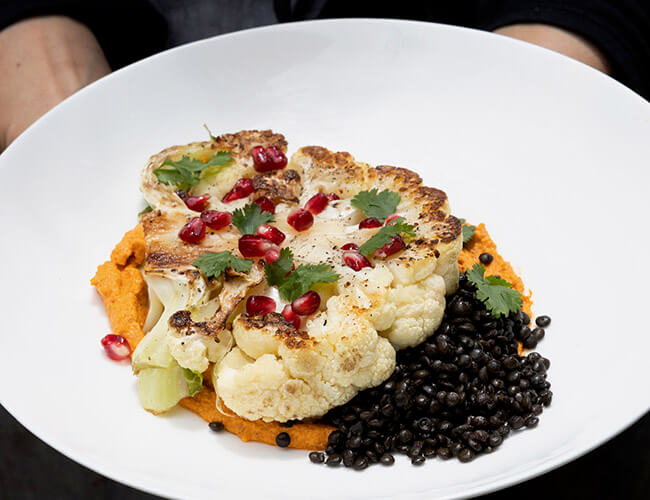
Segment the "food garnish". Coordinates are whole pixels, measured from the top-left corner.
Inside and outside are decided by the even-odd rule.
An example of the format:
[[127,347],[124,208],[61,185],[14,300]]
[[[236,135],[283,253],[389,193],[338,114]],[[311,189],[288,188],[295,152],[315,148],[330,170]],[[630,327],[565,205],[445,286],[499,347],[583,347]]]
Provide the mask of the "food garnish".
[[234,211],[232,215],[232,224],[243,234],[255,234],[259,226],[274,221],[274,215],[267,211],[262,211],[261,206],[255,203],[250,203],[241,208]]
[[206,252],[200,255],[193,263],[206,277],[217,277],[223,273],[226,268],[230,268],[237,272],[241,272],[248,273],[252,266],[253,262],[247,259],[243,259],[233,255],[228,251],[223,251],[219,252]]
[[362,211],[367,218],[373,217],[378,219],[383,223],[387,217],[394,213],[402,197],[398,193],[388,190],[384,190],[380,192],[375,188],[371,190],[359,192],[351,201],[351,205]]
[[474,235],[476,227],[472,225],[466,223],[466,219],[461,218],[459,219],[462,224],[462,231],[463,245],[464,245],[470,241]]
[[377,250],[391,243],[394,237],[404,235],[415,236],[414,226],[404,222],[404,217],[397,217],[388,224],[383,227],[374,235],[358,248],[359,253],[364,256],[367,257]]
[[138,217],[141,217],[147,213],[151,212],[153,209],[151,206],[147,204],[147,206],[138,213]]
[[520,292],[512,288],[512,284],[501,278],[496,276],[484,276],[485,272],[485,267],[477,262],[472,268],[467,271],[467,279],[476,286],[478,299],[485,303],[487,309],[497,318],[503,315],[507,315],[521,310],[522,304],[522,296]]
[[203,179],[217,174],[225,167],[232,163],[233,159],[230,153],[226,151],[219,151],[206,162],[183,155],[180,160],[174,161],[167,157],[160,167],[156,168],[153,172],[161,183],[175,187],[176,189],[188,191]]

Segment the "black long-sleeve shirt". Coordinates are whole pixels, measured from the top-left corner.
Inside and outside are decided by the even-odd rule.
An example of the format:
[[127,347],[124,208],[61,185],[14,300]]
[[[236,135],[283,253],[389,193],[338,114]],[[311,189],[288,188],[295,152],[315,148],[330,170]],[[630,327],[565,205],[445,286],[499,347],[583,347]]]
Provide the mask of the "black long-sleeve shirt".
[[[282,22],[307,19],[345,17],[376,17],[424,20],[488,30],[511,24],[530,22],[554,25],[581,35],[598,47],[608,59],[614,77],[646,98],[650,100],[650,0],[459,0],[444,2],[432,0],[403,0],[388,2],[372,0],[275,0],[272,7],[271,0],[240,0],[243,8],[274,9],[278,20]],[[0,29],[28,17],[56,14],[71,17],[87,25],[96,36],[106,55],[110,66],[115,69],[174,45],[213,34],[219,18],[219,2],[208,0],[30,0],[14,1],[0,0]]]

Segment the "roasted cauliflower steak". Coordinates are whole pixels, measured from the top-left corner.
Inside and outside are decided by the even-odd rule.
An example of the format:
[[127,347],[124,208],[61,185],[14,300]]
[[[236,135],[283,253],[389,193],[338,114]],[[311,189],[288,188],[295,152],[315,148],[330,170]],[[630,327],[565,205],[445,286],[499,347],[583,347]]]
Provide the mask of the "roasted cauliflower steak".
[[[334,407],[346,403],[360,391],[380,384],[394,372],[396,351],[419,344],[435,331],[442,321],[446,295],[454,292],[458,285],[458,256],[462,247],[461,222],[451,214],[445,192],[422,185],[421,177],[406,169],[389,166],[372,166],[356,161],[350,153],[330,151],[318,146],[303,147],[293,154],[285,169],[260,174],[255,170],[250,151],[256,146],[275,146],[286,152],[287,144],[283,136],[269,131],[244,131],[218,137],[214,140],[166,149],[149,160],[142,174],[141,190],[153,210],[142,218],[145,237],[146,257],[143,271],[146,279],[155,286],[150,291],[160,308],[150,323],[167,330],[167,343],[171,356],[184,368],[204,372],[210,367],[214,387],[220,401],[238,415],[249,420],[282,421],[321,416]],[[248,274],[228,270],[217,279],[204,277],[191,263],[204,252],[229,251],[240,257],[238,242],[240,234],[233,225],[220,230],[209,230],[200,244],[188,244],[178,238],[180,228],[199,213],[190,211],[172,187],[161,183],[153,172],[169,157],[175,160],[186,154],[194,158],[208,157],[219,151],[229,151],[234,162],[193,188],[193,194],[210,193],[209,209],[231,212],[264,195],[276,203],[274,225],[287,236],[281,246],[292,250],[295,264],[327,264],[339,274],[337,282],[314,285],[322,301],[317,311],[306,317],[298,330],[279,313],[286,304],[267,283],[262,268],[256,261]],[[415,236],[409,239],[404,250],[382,259],[373,259],[373,266],[356,271],[344,264],[341,247],[348,243],[362,244],[377,232],[377,228],[359,229],[359,223],[366,216],[350,202],[359,192],[373,189],[394,191],[401,196],[395,213],[414,226]],[[287,221],[287,216],[319,192],[338,195],[322,212],[314,216],[313,227],[299,233]],[[270,295],[277,301],[277,311],[261,316],[250,316],[243,306],[249,295]],[[242,177],[252,178],[255,191],[250,197],[226,203],[220,200]],[[159,292],[161,280],[168,283],[167,289]]]

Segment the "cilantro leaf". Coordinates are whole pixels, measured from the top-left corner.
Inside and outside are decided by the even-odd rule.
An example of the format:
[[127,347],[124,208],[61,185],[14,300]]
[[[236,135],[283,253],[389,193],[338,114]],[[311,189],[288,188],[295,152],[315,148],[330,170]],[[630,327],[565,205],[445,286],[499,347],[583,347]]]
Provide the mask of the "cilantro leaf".
[[379,192],[377,188],[373,188],[372,190],[359,192],[351,201],[351,205],[362,211],[366,217],[375,217],[382,222],[390,215],[394,213],[402,197],[398,193],[387,190]]
[[254,234],[259,226],[266,223],[274,221],[274,215],[267,211],[262,211],[260,206],[255,203],[245,205],[242,209],[236,209],[232,215],[232,224],[236,226],[242,234]]
[[183,372],[185,380],[186,381],[189,394],[190,397],[192,397],[198,393],[202,389],[203,385],[203,377],[201,373],[193,371],[187,368],[183,368]]
[[515,290],[509,282],[495,276],[484,276],[485,268],[480,264],[476,263],[466,274],[469,281],[474,284],[477,290],[477,298],[483,302],[488,310],[497,318],[503,315],[507,315],[519,311],[522,306],[522,297],[519,291]]
[[225,151],[219,151],[206,162],[184,155],[180,160],[173,161],[168,157],[163,161],[162,165],[153,171],[153,172],[161,183],[169,185],[181,190],[189,190],[203,179],[217,174],[225,167],[230,165],[233,161],[231,154]]
[[193,262],[193,266],[197,267],[206,277],[217,277],[224,272],[226,268],[230,268],[237,272],[242,272],[247,273],[251,270],[252,264],[251,260],[239,258],[233,255],[228,251],[223,251],[215,253],[211,252],[206,252],[202,254]]
[[208,133],[210,138],[212,141],[216,141],[217,139],[211,132],[207,125],[207,124],[204,123],[203,126]]
[[414,227],[413,225],[405,223],[403,217],[399,217],[392,220],[388,225],[384,226],[374,235],[359,247],[358,251],[363,255],[367,257],[380,248],[389,243],[390,243],[393,237],[402,234],[407,234],[411,236],[415,236]]
[[475,226],[467,224],[465,219],[461,218],[462,219],[459,219],[462,224],[462,231],[463,245],[464,245],[471,240],[474,235],[475,231]]
[[286,275],[291,272],[293,264],[293,254],[290,249],[286,248],[281,249],[279,258],[270,264],[265,262],[264,268],[267,281],[270,286],[280,286]]
[[147,213],[148,213],[154,210],[153,209],[150,205],[146,204],[148,205],[142,210],[138,213],[138,217],[140,217]]
[[314,285],[318,283],[329,283],[337,281],[340,277],[328,264],[320,264],[316,265],[310,264],[302,264],[289,274],[278,287],[280,297],[287,302],[291,302],[306,293]]

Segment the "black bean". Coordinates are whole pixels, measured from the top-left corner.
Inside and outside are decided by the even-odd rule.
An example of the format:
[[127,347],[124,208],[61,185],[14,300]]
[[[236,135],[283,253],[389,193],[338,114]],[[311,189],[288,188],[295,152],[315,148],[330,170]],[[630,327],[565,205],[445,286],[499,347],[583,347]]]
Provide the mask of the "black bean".
[[209,427],[212,431],[216,432],[220,432],[221,431],[225,428],[223,423],[219,421],[213,421],[209,423]]
[[389,466],[394,464],[395,460],[393,456],[393,455],[386,453],[381,456],[380,461],[383,465],[385,465]]
[[533,428],[537,426],[539,422],[539,418],[534,416],[529,416],[525,421],[525,423],[526,427],[531,428]]
[[551,322],[551,318],[549,316],[543,315],[538,317],[537,317],[535,321],[536,325],[543,328],[549,326]]
[[282,432],[277,435],[275,440],[277,445],[280,447],[288,447],[291,441],[290,435],[286,432]]
[[413,439],[413,435],[412,432],[407,429],[403,429],[399,434],[399,440],[403,443],[408,443]]
[[324,453],[320,452],[311,452],[310,454],[309,452],[309,457],[310,461],[317,464],[321,464],[325,461],[325,457]]
[[474,457],[474,454],[471,449],[463,448],[459,453],[457,456],[459,460],[460,461],[464,463],[471,461]]
[[479,260],[482,264],[487,265],[489,265],[493,260],[493,256],[489,253],[481,253],[479,256]]
[[325,464],[329,466],[336,466],[340,465],[342,461],[342,457],[341,456],[337,454],[332,454],[334,455],[329,455],[325,461]]
[[411,462],[414,465],[422,465],[425,461],[426,460],[423,456],[420,455],[412,457]]

